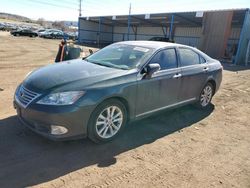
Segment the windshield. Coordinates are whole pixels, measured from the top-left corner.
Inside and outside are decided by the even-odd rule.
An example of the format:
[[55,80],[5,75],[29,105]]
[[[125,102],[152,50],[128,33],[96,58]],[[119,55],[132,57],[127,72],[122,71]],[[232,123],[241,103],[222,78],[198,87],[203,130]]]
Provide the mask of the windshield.
[[104,48],[85,59],[86,61],[104,66],[115,68],[128,70],[131,69],[135,68],[137,65],[146,60],[152,55],[153,49],[148,48],[146,47],[142,47],[133,45],[121,44],[114,44]]

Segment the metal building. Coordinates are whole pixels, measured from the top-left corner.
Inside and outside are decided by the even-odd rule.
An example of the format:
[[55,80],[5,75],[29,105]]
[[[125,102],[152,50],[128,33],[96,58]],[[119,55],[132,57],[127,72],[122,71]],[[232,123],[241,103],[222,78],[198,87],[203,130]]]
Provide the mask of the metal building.
[[153,37],[163,37],[172,39],[177,43],[184,44],[196,47],[214,58],[227,60],[237,64],[242,64],[249,63],[245,61],[247,52],[247,48],[250,37],[250,13],[249,9],[237,9],[233,10],[229,10],[194,12],[170,13],[148,14],[135,15],[113,16],[91,17],[79,17],[79,43],[95,45],[101,47],[114,42],[128,40],[148,40]]

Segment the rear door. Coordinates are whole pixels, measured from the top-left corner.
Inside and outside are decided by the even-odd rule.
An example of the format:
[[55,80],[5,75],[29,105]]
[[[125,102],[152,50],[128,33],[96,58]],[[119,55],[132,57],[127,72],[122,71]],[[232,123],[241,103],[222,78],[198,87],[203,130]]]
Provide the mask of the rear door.
[[205,59],[199,54],[193,50],[189,48],[184,48],[180,47],[182,48],[178,48],[178,54],[180,62],[182,78],[181,76],[181,89],[179,97],[180,102],[181,101],[198,99],[200,93],[207,79],[209,66],[208,68],[208,66]]
[[171,105],[178,101],[178,95],[180,88],[181,81],[180,77],[181,70],[178,66],[176,50],[175,48],[169,48],[163,50],[159,52],[153,57],[149,63],[152,64],[157,63],[161,65],[161,69],[153,74],[151,78],[142,78],[138,80],[137,99],[137,107],[136,112],[137,116]]

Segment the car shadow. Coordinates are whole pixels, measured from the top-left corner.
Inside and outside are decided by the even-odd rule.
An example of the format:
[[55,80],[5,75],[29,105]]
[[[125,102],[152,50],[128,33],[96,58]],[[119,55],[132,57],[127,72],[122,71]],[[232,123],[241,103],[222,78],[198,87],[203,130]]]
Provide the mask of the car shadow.
[[39,136],[23,126],[19,122],[17,116],[13,116],[0,120],[0,187],[23,187],[35,185],[52,180],[69,173],[95,164],[100,168],[109,166],[115,164],[117,160],[116,156],[122,153],[153,142],[174,132],[179,131],[186,127],[191,126],[195,123],[200,121],[210,115],[214,111],[214,106],[210,105],[208,109],[201,111],[190,105],[170,111],[164,111],[147,118],[130,123],[119,137],[111,142],[104,144],[95,144],[87,139],[74,141],[56,142],[51,141]]

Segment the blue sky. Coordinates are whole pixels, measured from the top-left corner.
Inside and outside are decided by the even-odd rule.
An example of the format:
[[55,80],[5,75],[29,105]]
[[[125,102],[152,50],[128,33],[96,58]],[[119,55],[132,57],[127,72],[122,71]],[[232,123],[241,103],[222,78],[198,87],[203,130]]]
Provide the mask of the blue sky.
[[[168,12],[198,11],[205,10],[231,9],[234,8],[250,8],[250,0],[187,0],[121,0],[82,0],[82,15],[85,16],[113,15],[123,15],[128,14],[130,2],[132,6],[131,12],[132,14]],[[22,15],[33,19],[44,18],[47,20],[68,20],[77,21],[79,12],[78,13],[79,5],[79,0],[0,0],[0,12],[4,12]]]

